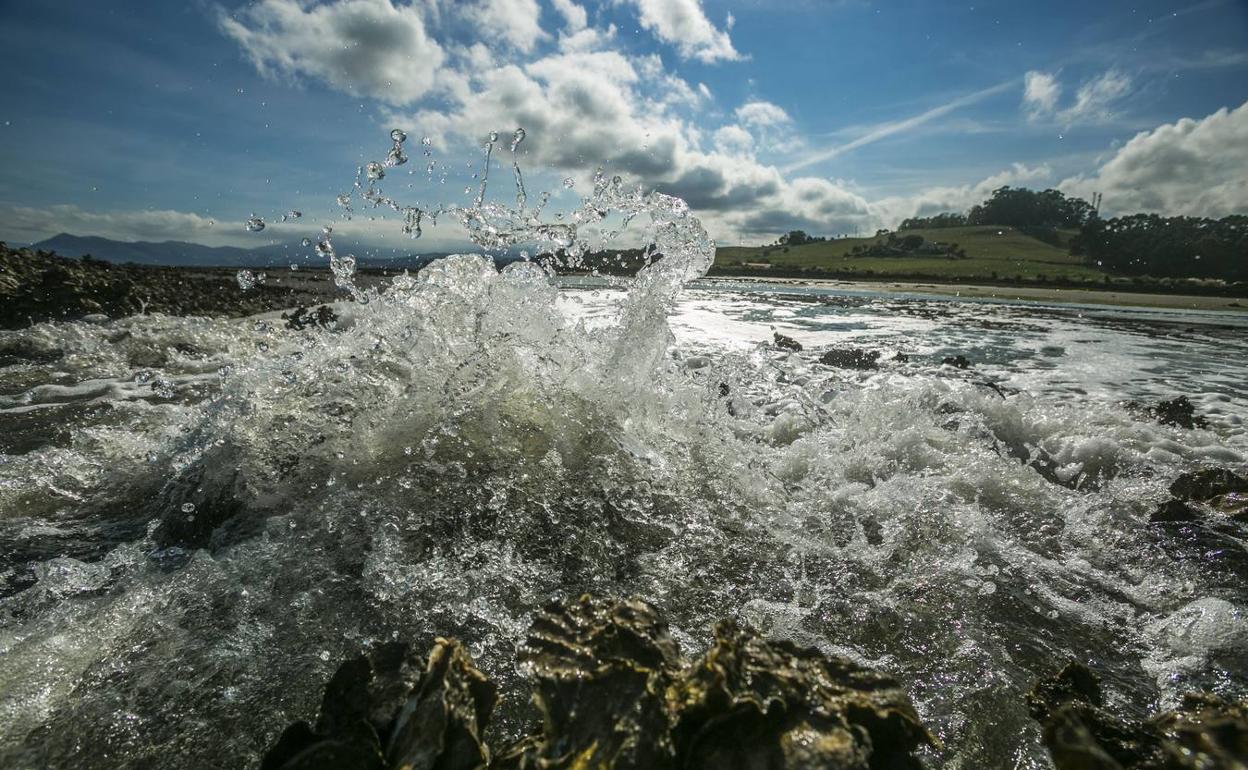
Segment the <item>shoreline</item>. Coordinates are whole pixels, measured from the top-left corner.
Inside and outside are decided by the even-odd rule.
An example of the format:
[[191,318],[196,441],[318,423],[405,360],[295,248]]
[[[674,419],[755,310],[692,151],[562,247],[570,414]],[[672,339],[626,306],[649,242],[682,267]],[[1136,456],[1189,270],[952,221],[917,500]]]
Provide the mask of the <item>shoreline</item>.
[[1014,287],[972,284],[896,281],[872,281],[771,277],[760,277],[756,275],[717,275],[702,277],[700,281],[716,283],[773,285],[779,287],[804,287],[817,289],[900,294],[916,294],[957,299],[978,299],[1014,302],[1104,305],[1109,306],[1217,311],[1229,313],[1248,313],[1248,299],[1228,296],[1166,294],[1094,289],[1072,289],[1049,287]]

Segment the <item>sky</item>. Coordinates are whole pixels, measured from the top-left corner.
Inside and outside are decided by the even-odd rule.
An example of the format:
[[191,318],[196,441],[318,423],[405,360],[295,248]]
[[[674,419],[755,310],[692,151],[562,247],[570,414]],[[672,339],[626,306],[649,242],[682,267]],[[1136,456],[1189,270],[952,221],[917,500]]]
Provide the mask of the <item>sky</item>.
[[[0,131],[0,240],[28,244],[62,231],[127,240],[178,240],[244,246],[298,240],[326,224],[365,242],[416,252],[455,248],[463,237],[445,222],[410,242],[395,218],[359,209],[348,222],[335,203],[363,162],[384,159],[393,127],[407,131],[409,163],[389,170],[384,192],[411,205],[468,203],[475,194],[485,136],[527,131],[517,154],[531,192],[552,192],[551,211],[571,207],[598,167],[638,185],[684,197],[721,245],[766,243],[791,228],[828,236],[873,232],[910,216],[968,208],[1002,185],[1057,189],[1087,198],[1100,191],[1105,215],[1143,211],[1216,217],[1248,212],[1248,0],[1066,2],[861,0],[370,0],[143,1],[0,0],[0,43],[7,56]],[[495,195],[510,195],[510,153],[492,169]],[[243,224],[253,213],[270,223],[264,232],[248,232]],[[305,212],[300,220],[279,221],[291,209]]]

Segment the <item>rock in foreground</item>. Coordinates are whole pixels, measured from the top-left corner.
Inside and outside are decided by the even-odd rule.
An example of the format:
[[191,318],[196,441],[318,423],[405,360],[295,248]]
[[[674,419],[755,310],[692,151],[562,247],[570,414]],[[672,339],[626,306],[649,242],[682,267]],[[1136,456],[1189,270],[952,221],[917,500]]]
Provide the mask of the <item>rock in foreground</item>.
[[692,664],[683,659],[654,608],[644,602],[599,600],[587,596],[548,608],[537,617],[518,656],[534,685],[533,701],[543,717],[540,730],[493,753],[480,740],[495,702],[494,691],[457,643],[439,639],[419,677],[396,665],[382,678],[363,657],[344,664],[330,682],[316,727],[300,722],[287,729],[265,758],[263,769],[368,768],[548,770],[582,768],[646,770],[738,770],[921,768],[913,752],[923,745],[935,745],[898,682],[883,674],[785,642],[764,639],[728,620],[717,625],[711,650]]
[[1208,694],[1190,694],[1176,710],[1159,713],[1142,722],[1121,718],[1103,708],[1099,677],[1081,664],[1071,663],[1055,675],[1039,681],[1027,697],[1032,716],[1043,725],[1043,739],[1058,770],[1242,770],[1248,766],[1248,701],[1227,701]]

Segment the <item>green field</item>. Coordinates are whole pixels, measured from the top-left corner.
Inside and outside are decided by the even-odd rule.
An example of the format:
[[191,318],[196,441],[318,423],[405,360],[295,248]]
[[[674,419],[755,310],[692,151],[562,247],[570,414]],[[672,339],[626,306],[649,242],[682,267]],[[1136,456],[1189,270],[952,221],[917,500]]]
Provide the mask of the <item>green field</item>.
[[[839,239],[793,247],[724,247],[717,250],[715,267],[726,272],[737,270],[752,272],[775,270],[776,274],[808,271],[830,275],[923,278],[942,280],[1013,280],[1059,282],[1104,281],[1104,271],[1084,265],[1080,257],[1072,257],[1064,246],[1051,245],[1010,227],[988,226],[969,226],[953,228],[908,230],[898,235],[919,235],[930,241],[957,244],[966,254],[966,258],[951,258],[943,256],[850,256],[853,247],[885,242],[885,237]],[[1061,232],[1060,236],[1064,244],[1073,233]],[[757,266],[765,262],[770,263],[770,268]]]

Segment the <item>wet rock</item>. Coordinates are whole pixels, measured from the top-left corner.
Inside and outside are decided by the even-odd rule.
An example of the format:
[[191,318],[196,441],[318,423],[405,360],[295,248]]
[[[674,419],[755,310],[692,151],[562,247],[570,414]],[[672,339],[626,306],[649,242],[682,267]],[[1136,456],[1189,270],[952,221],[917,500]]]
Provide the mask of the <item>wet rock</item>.
[[786,335],[781,334],[777,332],[773,332],[773,337],[774,345],[779,349],[797,352],[803,350],[803,346],[796,340]]
[[903,352],[898,351],[891,359],[899,363],[908,363],[910,359],[909,355]]
[[1230,701],[1206,694],[1187,695],[1178,709],[1157,714],[1143,722],[1117,716],[1104,708],[1099,677],[1082,664],[1072,662],[1055,675],[1040,680],[1026,696],[1031,715],[1043,726],[1043,740],[1058,770],[1241,770],[1248,762],[1248,701]]
[[1207,420],[1202,416],[1196,414],[1194,406],[1186,396],[1179,396],[1173,399],[1160,402],[1153,406],[1132,401],[1124,402],[1124,406],[1128,411],[1141,418],[1154,420],[1162,424],[1190,429],[1207,427]]
[[1198,510],[1182,500],[1173,499],[1160,504],[1149,519],[1151,523],[1162,523],[1195,521],[1200,518]]
[[332,308],[326,305],[321,305],[314,310],[310,310],[303,306],[299,306],[294,311],[281,313],[281,318],[286,320],[286,328],[294,330],[302,330],[308,328],[332,329],[337,325],[338,317]]
[[519,663],[535,684],[534,703],[542,715],[542,732],[501,753],[499,766],[507,768],[661,768],[672,767],[675,754],[671,733],[675,720],[665,700],[683,665],[678,648],[652,606],[638,600],[606,601],[584,596],[565,604],[548,606],[535,620],[518,654]]
[[812,648],[802,648],[788,642],[764,639],[731,621],[718,623],[712,648],[682,676],[670,698],[677,711],[674,738],[678,767],[704,769],[807,768],[922,768],[913,753],[920,745],[938,745],[922,724],[898,681],[845,659],[829,657]]
[[821,364],[841,368],[868,370],[877,369],[880,352],[855,348],[844,348],[842,349],[832,349],[824,352],[820,359]]
[[942,360],[942,364],[954,367],[960,369],[967,369],[971,367],[971,362],[964,355],[958,354],[960,355],[946,357]]
[[1217,497],[1233,493],[1248,493],[1248,479],[1226,468],[1210,468],[1183,474],[1176,478],[1169,488],[1170,494],[1177,499],[1189,501],[1208,502]]
[[533,702],[542,716],[540,728],[492,755],[481,739],[495,701],[495,692],[457,643],[438,640],[423,673],[414,684],[371,659],[357,658],[341,667],[328,687],[317,724],[297,723],[286,730],[264,758],[263,770],[303,768],[410,768],[414,770],[736,770],[857,770],[922,768],[913,753],[921,746],[938,744],[922,725],[909,699],[895,680],[846,660],[784,642],[765,639],[729,620],[716,625],[712,648],[692,665],[684,659],[655,608],[639,600],[603,600],[586,596],[549,606],[537,616],[519,652],[520,666],[534,684]]
[[1226,468],[1209,468],[1180,475],[1171,485],[1169,489],[1172,499],[1162,503],[1150,518],[1150,522],[1168,522],[1191,521],[1220,516],[1248,524],[1248,479]]
[[[315,727],[300,721],[287,728],[262,759],[261,770],[382,770],[387,767],[420,770],[473,770],[486,767],[490,756],[481,735],[497,701],[496,690],[473,665],[469,656],[457,642],[438,639],[419,678],[411,681],[412,660],[384,646],[377,657],[391,659],[388,667],[362,656],[343,663],[327,686]],[[405,690],[405,696],[396,702],[395,688]]]

